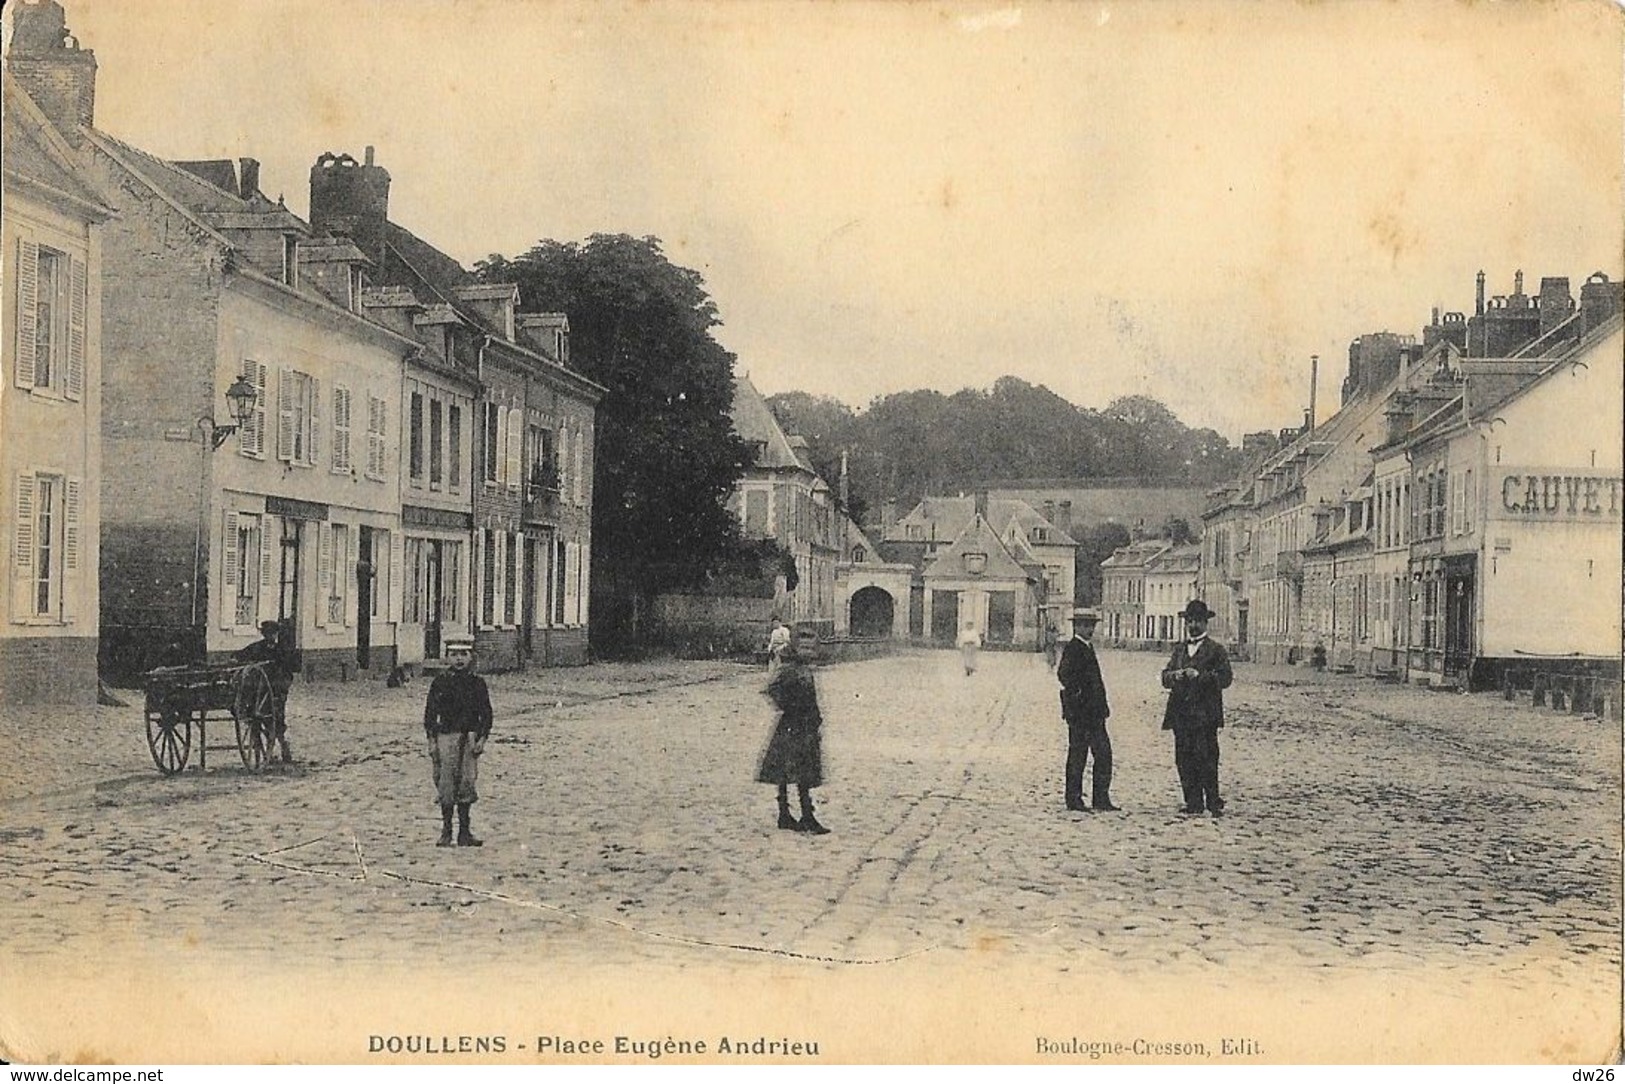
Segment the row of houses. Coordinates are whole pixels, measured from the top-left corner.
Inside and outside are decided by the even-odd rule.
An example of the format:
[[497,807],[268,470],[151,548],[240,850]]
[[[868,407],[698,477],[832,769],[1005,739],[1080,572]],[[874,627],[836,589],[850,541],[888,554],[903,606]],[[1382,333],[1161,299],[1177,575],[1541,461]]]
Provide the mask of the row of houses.
[[1538,296],[1525,295],[1520,271],[1511,294],[1486,301],[1480,273],[1475,315],[1434,313],[1420,340],[1384,332],[1353,341],[1340,409],[1325,422],[1282,433],[1282,448],[1261,456],[1245,474],[1209,494],[1195,594],[1218,613],[1212,629],[1251,658],[1274,663],[1308,662],[1472,689],[1497,685],[1510,670],[1595,670],[1617,676],[1620,644],[1622,370],[1621,287],[1599,271],[1585,279],[1577,302],[1565,277],[1543,278]]
[[[833,490],[812,465],[805,440],[784,430],[748,376],[736,378],[733,426],[753,451],[753,462],[735,487],[730,503],[748,539],[772,539],[792,558],[795,571],[770,608],[785,620],[815,625],[838,636],[949,645],[971,628],[992,648],[1037,649],[1048,635],[1064,636],[1079,598],[1077,532],[1108,522],[1141,533],[1172,517],[1199,518],[1204,490],[1187,487],[1147,485],[1120,480],[1061,479],[989,482],[963,494],[926,496],[899,516],[895,501],[882,501],[878,522],[865,530],[846,515],[848,481],[844,467]],[[1186,546],[1165,560],[1169,577],[1184,576],[1177,585],[1157,586],[1158,598],[1184,592],[1179,604],[1164,607],[1171,619],[1194,588],[1194,550]],[[1189,574],[1173,572],[1187,564]]]
[[472,632],[490,668],[586,661],[595,409],[605,390],[570,367],[567,316],[521,312],[515,285],[482,283],[453,258],[389,218],[390,175],[372,155],[321,154],[311,167],[308,222],[265,194],[256,160],[166,160],[95,127],[95,57],[69,34],[61,5],[47,0],[14,5],[4,77],[6,327],[0,395],[0,471],[10,495],[4,535],[14,581],[0,611],[0,694],[12,701],[94,699],[98,673],[126,679],[157,663],[220,657],[252,642],[266,619],[288,627],[312,677],[381,670],[435,659],[448,632]]

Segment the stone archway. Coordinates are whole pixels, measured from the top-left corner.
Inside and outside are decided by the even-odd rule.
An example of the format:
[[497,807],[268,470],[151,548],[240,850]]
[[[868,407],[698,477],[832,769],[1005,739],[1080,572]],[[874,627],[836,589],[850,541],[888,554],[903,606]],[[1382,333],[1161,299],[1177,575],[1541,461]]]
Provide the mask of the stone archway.
[[854,593],[849,604],[849,629],[852,636],[888,638],[892,636],[895,604],[892,595],[878,586],[866,586]]

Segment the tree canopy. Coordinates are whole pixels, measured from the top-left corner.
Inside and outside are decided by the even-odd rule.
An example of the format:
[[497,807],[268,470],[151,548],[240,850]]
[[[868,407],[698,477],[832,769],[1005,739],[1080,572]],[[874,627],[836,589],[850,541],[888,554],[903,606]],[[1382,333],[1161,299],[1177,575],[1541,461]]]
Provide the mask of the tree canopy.
[[482,281],[517,283],[522,311],[564,312],[571,323],[571,367],[608,389],[597,411],[593,511],[594,581],[626,584],[645,596],[698,581],[738,546],[737,522],[723,505],[746,460],[746,449],[731,428],[734,358],[710,333],[721,321],[699,273],[670,263],[656,238],[598,234],[581,243],[544,240],[513,260],[494,254],[476,267]]
[[1162,402],[1143,395],[1118,398],[1101,411],[1075,405],[1045,387],[1005,375],[986,390],[966,388],[948,395],[934,390],[905,391],[876,399],[858,411],[836,400],[800,392],[782,393],[767,400],[786,431],[806,437],[813,466],[834,485],[842,451],[848,454],[853,506],[873,507],[889,496],[906,505],[925,494],[966,489],[982,481],[1048,478],[1129,478],[1151,483],[1201,485],[1224,479],[1240,468],[1239,452],[1213,430],[1187,428]]

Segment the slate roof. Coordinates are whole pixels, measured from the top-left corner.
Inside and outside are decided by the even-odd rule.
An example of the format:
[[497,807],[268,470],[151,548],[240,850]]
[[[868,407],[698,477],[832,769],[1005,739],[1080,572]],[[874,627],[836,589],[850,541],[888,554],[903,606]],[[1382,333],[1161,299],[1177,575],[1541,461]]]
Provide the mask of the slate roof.
[[[943,539],[957,537],[975,516],[975,498],[970,496],[926,497],[887,531],[886,540],[907,540],[907,527],[914,526],[924,528],[927,538]],[[1010,498],[990,498],[987,503],[987,520],[1007,527],[1013,521],[1019,523],[1024,533],[1029,535],[1033,526],[1044,526],[1050,530],[1052,541],[1044,544],[1077,546],[1074,539],[1036,511],[1027,502]]]
[[54,190],[105,215],[109,210],[104,199],[82,178],[68,150],[54,131],[48,119],[9,72],[3,73],[3,103],[0,107],[0,130],[3,134],[4,171],[15,178]]
[[809,465],[798,455],[761,394],[746,375],[736,375],[731,416],[735,432],[746,442],[762,445],[762,449],[752,466],[761,470],[788,470],[814,473]]
[[950,545],[941,551],[925,567],[924,576],[928,578],[963,578],[967,576],[963,556],[970,553],[986,554],[986,564],[983,571],[975,578],[993,581],[1015,579],[1026,581],[1032,575],[1007,549],[998,535],[984,518],[973,513],[972,519]]

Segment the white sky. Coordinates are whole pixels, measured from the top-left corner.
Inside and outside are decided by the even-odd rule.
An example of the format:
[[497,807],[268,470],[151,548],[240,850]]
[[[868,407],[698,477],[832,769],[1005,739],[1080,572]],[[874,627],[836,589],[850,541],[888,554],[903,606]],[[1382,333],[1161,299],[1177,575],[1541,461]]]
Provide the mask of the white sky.
[[1542,275],[1622,277],[1621,14],[1603,0],[1503,4],[1093,3],[962,4],[818,2],[575,4],[528,0],[66,0],[69,26],[99,60],[98,125],[164,157],[259,157],[264,188],[305,214],[309,165],[326,149],[359,155],[369,142],[393,177],[391,217],[464,261],[603,231],[658,235],[673,261],[701,270],[725,320],[718,336],[765,393],[802,389],[862,405],[873,396],[920,386],[952,391],[1014,374],[1089,407],[1142,391],[1227,436],[1296,423],[1307,400],[1309,354],[1321,354],[1320,415],[1334,410],[1350,337],[1375,329],[1417,334],[1434,305],[1471,312],[1475,272],[1487,270],[1490,294],[1509,293],[1517,267],[1534,293]]

